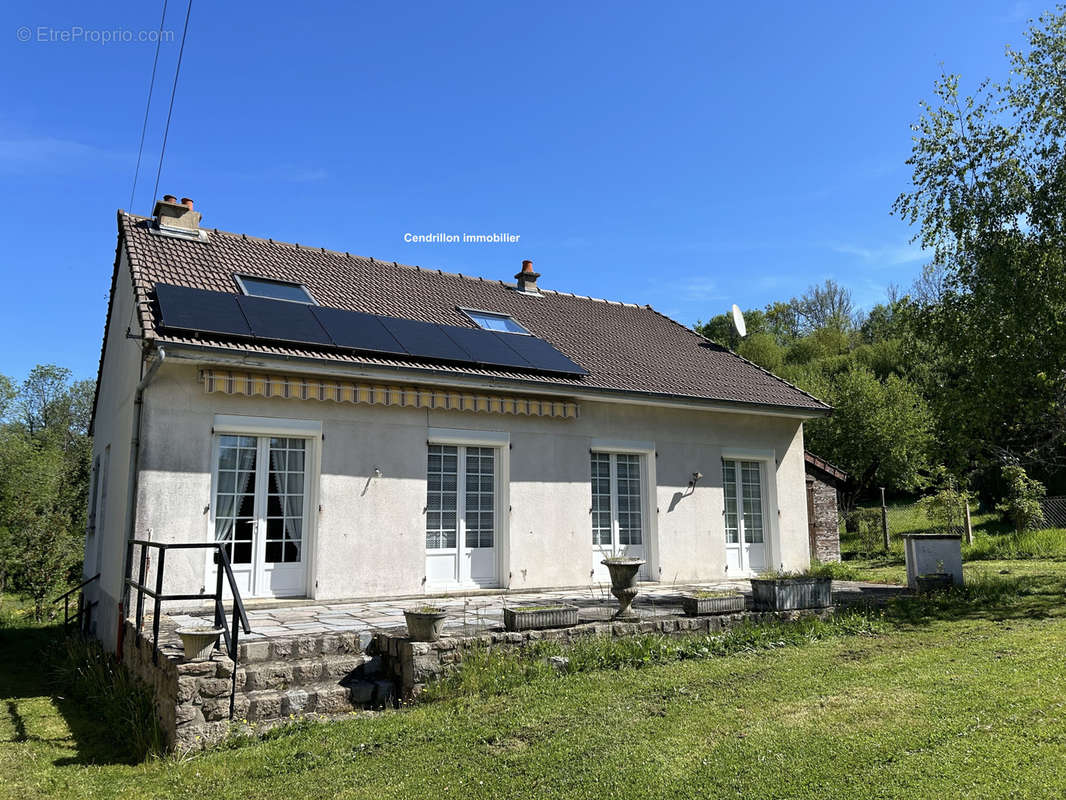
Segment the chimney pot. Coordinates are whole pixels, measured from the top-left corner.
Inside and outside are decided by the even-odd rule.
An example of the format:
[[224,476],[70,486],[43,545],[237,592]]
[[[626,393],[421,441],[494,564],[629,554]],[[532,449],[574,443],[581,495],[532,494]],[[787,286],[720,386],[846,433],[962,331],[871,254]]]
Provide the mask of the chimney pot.
[[523,260],[521,271],[515,277],[518,283],[518,291],[533,294],[540,294],[539,290],[537,286],[537,280],[541,275],[533,270],[532,260]]
[[193,199],[183,197],[180,205],[174,195],[164,195],[162,200],[156,203],[153,213],[156,228],[162,232],[197,238],[202,238],[199,226],[202,215],[194,210]]

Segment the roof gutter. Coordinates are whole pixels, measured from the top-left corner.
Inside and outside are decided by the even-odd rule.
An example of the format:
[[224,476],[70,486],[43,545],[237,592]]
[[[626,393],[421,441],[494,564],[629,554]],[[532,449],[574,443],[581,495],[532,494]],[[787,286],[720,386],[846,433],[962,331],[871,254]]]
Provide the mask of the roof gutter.
[[121,599],[119,605],[117,649],[117,657],[121,662],[125,626],[126,612],[129,601],[129,588],[126,582],[130,577],[132,541],[134,537],[139,474],[140,441],[143,405],[143,397],[145,390],[167,358],[167,351],[162,347],[158,347],[156,358],[142,377],[135,390],[134,402],[133,426],[130,447],[130,470],[128,480],[125,528],[126,540],[123,552]]
[[203,345],[171,344],[171,358],[231,368],[283,369],[276,361],[298,364],[303,371],[318,375],[350,379],[387,380],[391,378],[379,372],[391,373],[393,380],[419,385],[445,386],[470,390],[521,391],[556,397],[574,398],[586,401],[691,409],[727,413],[806,419],[826,417],[833,413],[831,408],[809,408],[723,401],[703,400],[691,396],[636,392],[597,387],[594,391],[575,386],[562,387],[531,381],[506,380],[490,376],[465,380],[450,372],[423,369],[417,371],[393,365],[358,366],[343,371],[322,365],[322,360],[281,354],[262,354],[255,359],[245,355],[230,355],[230,351]]

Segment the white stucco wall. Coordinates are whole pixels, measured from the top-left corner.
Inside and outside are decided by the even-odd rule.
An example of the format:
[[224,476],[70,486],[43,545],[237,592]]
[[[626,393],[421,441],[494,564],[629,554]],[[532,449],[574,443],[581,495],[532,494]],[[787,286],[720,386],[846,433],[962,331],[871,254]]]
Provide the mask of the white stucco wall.
[[120,256],[105,353],[100,376],[99,393],[94,421],[93,459],[99,459],[101,470],[97,484],[96,532],[86,535],[84,573],[86,578],[100,571],[100,582],[86,588],[87,599],[100,601],[94,613],[98,636],[107,647],[114,649],[118,628],[118,608],[123,586],[122,564],[126,531],[126,519],[135,391],[141,375],[141,352],[138,339],[127,338],[127,327],[132,325],[135,333],[140,329],[133,307],[133,292],[124,249]]
[[[589,448],[597,438],[655,443],[655,505],[649,509],[652,578],[668,582],[724,577],[722,450],[774,452],[770,470],[778,506],[767,510],[773,538],[768,566],[801,569],[809,563],[801,420],[780,417],[582,401],[580,419],[569,420],[392,408],[311,401],[253,398],[204,393],[194,365],[172,360],[163,365],[145,396],[137,533],[161,541],[207,541],[211,485],[212,423],[217,413],[321,421],[321,471],[317,497],[312,499],[310,595],[323,599],[417,594],[424,591],[425,560],[426,444],[429,427],[508,432],[510,439],[509,525],[502,538],[501,584],[517,588],[588,585],[591,559]],[[198,591],[205,581],[203,556],[172,557],[167,566],[167,591]],[[687,494],[689,477],[698,470],[705,477]],[[375,465],[384,477],[370,481]]]

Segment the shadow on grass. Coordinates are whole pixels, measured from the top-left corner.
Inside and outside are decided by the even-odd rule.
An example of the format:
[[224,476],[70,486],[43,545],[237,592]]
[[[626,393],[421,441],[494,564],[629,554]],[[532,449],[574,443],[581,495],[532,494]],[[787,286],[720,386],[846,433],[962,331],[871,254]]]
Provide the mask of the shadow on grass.
[[[75,764],[132,764],[143,761],[145,754],[126,737],[123,724],[116,725],[116,710],[103,706],[113,698],[85,696],[85,692],[70,692],[71,687],[60,685],[59,676],[72,670],[70,665],[63,671],[57,669],[57,662],[66,656],[67,638],[60,626],[0,626],[0,696],[3,700],[3,711],[9,719],[13,733],[10,743],[45,742],[55,747],[69,746],[72,755],[55,759],[56,766]],[[70,732],[72,741],[34,735],[26,722],[39,716],[39,711],[31,713],[27,704],[45,697],[61,716]]]
[[886,605],[884,611],[886,620],[902,625],[917,626],[945,620],[989,620],[998,622],[1025,619],[1040,619],[1066,615],[1066,577],[1060,574],[1041,574],[1018,576],[987,572],[968,577],[965,585],[944,591],[909,595],[894,599]]

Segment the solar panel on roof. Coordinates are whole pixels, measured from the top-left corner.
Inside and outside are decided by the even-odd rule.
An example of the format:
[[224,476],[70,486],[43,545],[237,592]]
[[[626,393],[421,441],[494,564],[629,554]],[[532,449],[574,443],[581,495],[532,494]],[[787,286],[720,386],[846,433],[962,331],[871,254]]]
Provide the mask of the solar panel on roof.
[[[450,339],[469,353],[472,361],[479,364],[501,366],[510,366],[529,370],[533,365],[508,345],[506,339],[491,331],[450,325],[442,327]],[[518,335],[510,334],[511,338]]]
[[209,334],[247,337],[251,335],[251,329],[237,302],[237,295],[165,284],[156,284],[155,290],[160,312],[160,325],[167,329]]
[[386,329],[378,315],[369,314],[332,308],[311,306],[311,311],[329,335],[335,346],[363,351],[407,355],[407,352]]
[[385,327],[410,356],[433,359],[466,362],[472,361],[471,355],[448,337],[440,325],[418,321],[383,316],[379,318]]
[[237,301],[251,328],[252,334],[255,338],[318,345],[331,345],[332,341],[327,333],[312,314],[309,304],[247,296],[238,296]]
[[158,325],[164,330],[247,339],[255,339],[395,355],[417,360],[446,361],[482,366],[582,375],[589,373],[545,341],[532,336],[437,324],[272,299],[162,284],[156,284],[155,290],[159,311]]
[[491,335],[504,339],[508,345],[529,362],[534,369],[551,372],[558,372],[570,374],[587,375],[588,371],[570,359],[544,340],[533,336],[525,336],[506,333],[492,333]]

